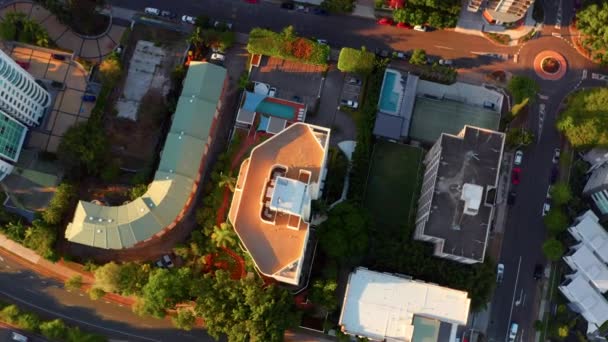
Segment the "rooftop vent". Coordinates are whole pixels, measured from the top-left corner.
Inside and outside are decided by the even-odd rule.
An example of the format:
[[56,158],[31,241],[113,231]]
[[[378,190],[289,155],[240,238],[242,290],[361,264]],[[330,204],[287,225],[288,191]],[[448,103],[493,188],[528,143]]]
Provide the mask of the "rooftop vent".
[[478,212],[481,202],[483,195],[483,187],[475,184],[465,183],[462,188],[461,198],[465,203],[463,212],[465,215],[476,216]]

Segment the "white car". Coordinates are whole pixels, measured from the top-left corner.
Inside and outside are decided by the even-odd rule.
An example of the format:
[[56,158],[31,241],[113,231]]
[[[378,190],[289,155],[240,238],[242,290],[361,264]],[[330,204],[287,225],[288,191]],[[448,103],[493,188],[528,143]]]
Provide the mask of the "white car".
[[144,9],[144,13],[147,14],[159,16],[161,12],[160,10],[156,8],[147,7]]
[[518,331],[518,324],[516,323],[512,323],[509,332],[508,341],[510,342],[514,342],[516,339]]
[[504,274],[504,264],[501,263],[497,265],[497,275],[496,282],[500,284],[502,282]]
[[19,333],[15,332],[11,332],[11,340],[14,341],[23,342],[27,342],[28,340],[29,339],[25,336]]
[[162,260],[166,266],[170,268],[174,267],[174,265],[169,255],[164,255],[162,258]]
[[550,211],[551,207],[549,203],[545,202],[543,205],[542,214],[543,217],[546,216],[549,211]]
[[558,148],[557,147],[554,151],[553,159],[552,160],[553,164],[557,164],[559,161],[560,156],[561,152],[562,151]]
[[415,25],[414,28],[414,30],[422,32],[426,32],[427,31],[427,27],[423,25]]
[[220,53],[213,53],[211,56],[211,60],[223,62],[225,61],[225,55],[224,55]]
[[272,87],[269,89],[268,96],[271,97],[275,97],[277,92],[277,88],[276,87]]
[[520,150],[519,150],[515,152],[514,165],[521,165],[523,158],[523,152]]
[[440,59],[438,63],[441,65],[449,66],[453,65],[453,61],[448,59]]
[[191,16],[185,15],[183,15],[181,19],[183,23],[195,24],[195,18]]
[[357,101],[347,100],[343,100],[345,99],[341,100],[341,105],[349,107],[353,109],[357,109],[358,107],[358,103]]

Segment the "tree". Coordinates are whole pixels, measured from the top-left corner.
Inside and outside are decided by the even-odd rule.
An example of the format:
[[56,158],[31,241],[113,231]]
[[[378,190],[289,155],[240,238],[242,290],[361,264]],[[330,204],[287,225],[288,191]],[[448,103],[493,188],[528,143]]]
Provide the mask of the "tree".
[[584,45],[596,50],[605,50],[608,46],[608,29],[606,25],[606,18],[608,18],[608,3],[604,2],[589,2],[584,4],[589,4],[577,12],[576,19],[576,27],[585,34]]
[[76,198],[76,188],[71,184],[63,182],[59,185],[56,190],[48,206],[42,214],[42,219],[47,223],[51,225],[55,225],[60,223],[67,211],[70,207],[72,200]]
[[140,197],[141,197],[147,192],[148,188],[148,184],[139,184],[132,187],[129,191],[129,199],[134,200]]
[[565,251],[563,244],[558,240],[554,238],[550,238],[545,241],[542,247],[543,252],[546,258],[551,261],[556,261],[560,259],[563,255]]
[[83,280],[81,275],[74,275],[66,280],[64,284],[65,289],[69,291],[79,290],[82,286],[82,280]]
[[236,181],[237,181],[235,177],[230,173],[226,174],[222,173],[220,175],[220,179],[218,183],[219,188],[223,188],[227,187],[231,192],[235,192]]
[[70,0],[66,3],[68,4],[68,9],[71,14],[73,23],[78,23],[78,25],[82,30],[84,34],[90,33],[94,27],[95,19],[97,12],[96,8],[104,5],[105,1],[103,0]]
[[188,309],[179,309],[176,316],[171,318],[174,325],[176,327],[179,329],[190,331],[195,324],[196,318],[192,310]]
[[567,103],[567,107],[559,116],[557,122],[557,127],[567,138],[573,147],[577,148],[596,147],[608,147],[608,88],[593,88],[579,91],[569,97]]
[[57,256],[53,247],[56,240],[56,233],[54,227],[48,225],[42,220],[37,219],[32,222],[32,226],[27,228],[23,242],[25,246],[33,250],[41,256],[50,260],[55,260]]
[[99,67],[100,76],[103,83],[111,87],[118,83],[122,75],[122,66],[119,58],[115,55],[110,55],[103,60]]
[[568,183],[563,182],[559,182],[551,187],[550,193],[553,204],[560,206],[567,204],[572,198],[572,194]]
[[172,308],[178,303],[190,297],[192,277],[190,268],[180,268],[174,271],[162,268],[158,268],[150,272],[148,283],[143,286],[141,298],[143,302],[141,308],[141,312],[160,318],[164,317],[167,309]]
[[338,306],[338,301],[336,292],[337,290],[337,283],[335,279],[319,279],[314,282],[312,286],[309,299],[314,303],[323,309],[325,312],[330,313],[336,310]]
[[197,48],[200,48],[204,42],[203,37],[203,32],[201,27],[200,26],[196,26],[186,41]]
[[374,68],[375,64],[375,55],[371,52],[368,51],[363,47],[359,50],[351,48],[342,48],[340,52],[337,66],[340,71],[364,75],[371,73]]
[[509,82],[507,87],[511,94],[512,95],[514,104],[518,104],[522,102],[527,99],[529,104],[533,104],[536,100],[536,96],[540,88],[538,84],[533,79],[526,76],[513,76]]
[[44,47],[48,47],[49,40],[48,33],[41,25],[34,21],[27,18],[26,14],[19,12],[9,12],[4,16],[4,20],[0,23],[0,37],[5,40],[15,40],[26,43],[33,44]]
[[235,280],[231,279],[229,272],[221,270],[212,274],[208,273],[203,276],[199,285],[195,287],[198,292],[196,307],[197,316],[203,317],[208,334],[217,339],[222,335],[226,334],[229,341],[283,341],[285,330],[296,325],[298,320],[293,308],[293,300],[288,291],[275,285],[263,286],[259,278],[251,277]]
[[396,22],[400,23],[404,23],[408,21],[408,10],[407,12],[406,8],[398,8],[400,9],[395,9],[393,12],[393,20]]
[[130,262],[120,265],[113,262],[109,262],[95,270],[95,287],[99,288],[106,292],[118,293],[126,295],[140,294],[142,288],[147,282],[150,269],[149,265],[145,264],[139,264],[134,262]]
[[95,288],[101,289],[105,292],[118,293],[120,289],[120,272],[121,266],[112,261],[102,266],[97,268],[94,273],[95,277],[95,281],[94,284]]
[[211,238],[214,242],[217,247],[227,248],[234,247],[237,242],[237,237],[232,226],[231,227],[230,223],[224,222],[219,227],[214,225],[214,231],[211,236]]
[[568,225],[568,218],[566,214],[559,208],[554,206],[554,207],[550,209],[546,216],[544,218],[544,223],[547,228],[552,235],[556,236],[563,232],[567,229]]
[[68,129],[64,135],[59,145],[57,153],[58,159],[65,167],[68,173],[75,174],[80,174],[84,172],[91,175],[97,175],[104,165],[109,151],[108,148],[107,137],[101,123],[91,117],[88,121],[75,124]]
[[320,7],[331,13],[349,13],[353,11],[355,5],[353,0],[323,0]]
[[67,328],[64,322],[60,319],[56,319],[51,321],[47,321],[40,324],[40,331],[42,335],[52,340],[62,340],[66,337]]
[[97,287],[92,287],[88,292],[90,299],[95,300],[99,299],[105,296],[106,292],[102,289]]
[[512,128],[507,131],[506,136],[506,143],[509,147],[514,148],[525,146],[527,146],[534,142],[534,134],[530,131],[526,129],[522,128]]
[[369,223],[368,214],[365,209],[351,202],[342,202],[329,211],[327,220],[321,226],[319,232],[319,240],[321,247],[327,255],[341,263],[346,263],[357,257],[364,255],[367,251],[368,245],[368,225]]
[[427,63],[427,58],[426,53],[424,49],[414,49],[410,58],[409,63],[416,65],[423,65]]
[[38,330],[40,324],[40,320],[39,317],[32,313],[21,313],[17,318],[16,325],[20,328],[24,330],[30,331],[34,331]]

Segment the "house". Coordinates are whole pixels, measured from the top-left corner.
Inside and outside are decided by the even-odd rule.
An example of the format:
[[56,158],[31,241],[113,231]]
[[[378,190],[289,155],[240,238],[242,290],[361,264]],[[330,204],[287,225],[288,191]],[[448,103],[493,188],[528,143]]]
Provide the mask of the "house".
[[167,137],[161,153],[159,165],[152,182],[144,195],[132,201],[119,206],[106,206],[100,203],[79,201],[74,215],[65,232],[66,239],[72,242],[105,249],[120,249],[129,248],[163,235],[180,221],[192,205],[202,174],[205,170],[209,148],[214,139],[223,98],[228,85],[228,81],[226,69],[211,63],[192,62],[189,67]]
[[480,263],[484,261],[490,228],[493,221],[495,199],[505,140],[504,133],[469,126],[465,126],[458,135],[442,134],[427,154],[423,162],[426,168],[419,199],[414,239],[434,243],[434,255],[467,264]]
[[592,199],[594,209],[599,213],[601,218],[604,219],[608,216],[608,163],[607,165],[601,156],[598,163],[592,164],[592,170],[583,190],[583,196]]
[[251,256],[258,270],[263,275],[291,285],[300,285],[305,261],[308,249],[310,230],[311,201],[320,198],[326,172],[326,163],[330,133],[330,129],[296,122],[254,148],[249,158],[245,159],[241,165],[228,217],[242,244]]
[[590,210],[578,217],[568,231],[579,244],[574,245],[563,259],[575,273],[567,275],[565,280],[560,284],[559,289],[568,300],[570,309],[580,314],[588,323],[587,335],[592,338],[599,336],[599,329],[608,319],[608,302],[605,296],[608,291],[608,233],[599,223],[599,218]]
[[401,341],[405,342],[416,341],[435,342],[456,341],[458,325],[467,325],[470,303],[467,292],[452,289],[413,279],[407,276],[376,272],[359,266],[349,277],[339,321],[342,331],[347,334],[366,338],[376,341]]
[[301,103],[268,96],[267,92],[245,92],[236,120],[236,127],[248,130],[252,129],[273,134],[279,133],[289,125],[296,122],[304,122],[306,117],[306,106]]

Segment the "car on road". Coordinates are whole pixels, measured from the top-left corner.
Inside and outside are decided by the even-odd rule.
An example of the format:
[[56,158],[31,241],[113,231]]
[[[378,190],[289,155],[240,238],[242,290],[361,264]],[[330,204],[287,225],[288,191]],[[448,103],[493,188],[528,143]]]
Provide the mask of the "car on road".
[[509,331],[508,340],[509,342],[513,342],[516,340],[518,332],[518,324],[513,322],[510,327]]
[[440,59],[438,63],[441,65],[448,66],[449,66],[453,65],[453,61],[449,59]]
[[543,217],[546,216],[549,211],[550,211],[551,207],[550,203],[546,202],[543,205],[542,211],[542,215]]
[[341,103],[342,106],[345,106],[353,109],[357,109],[358,107],[358,102],[356,101],[342,99],[340,103]]
[[427,26],[421,25],[415,25],[413,29],[417,31],[423,32],[427,32],[428,29]]
[[11,332],[11,340],[14,341],[23,342],[27,342],[29,341],[28,337],[25,336],[19,333],[15,332]]
[[271,87],[269,90],[268,96],[271,97],[275,97],[277,92],[277,88],[275,87]]
[[558,148],[555,148],[554,151],[553,158],[552,160],[553,164],[557,164],[559,161],[560,156],[561,152],[562,151]]
[[504,275],[504,264],[500,263],[497,266],[497,275],[496,282],[500,284],[502,282]]
[[353,77],[348,80],[348,84],[352,85],[361,86],[362,82],[360,79]]
[[510,191],[508,195],[507,202],[508,205],[512,205],[515,204],[516,198],[516,192],[514,191]]
[[396,27],[404,29],[413,29],[413,26],[409,25],[411,24],[405,23],[400,22],[396,24]]
[[161,12],[159,9],[150,7],[146,7],[144,10],[144,13],[147,14],[152,15],[159,16]]
[[185,15],[183,15],[181,19],[183,23],[195,24],[195,18],[191,16]]
[[394,21],[392,19],[388,18],[382,18],[377,21],[377,24],[382,25],[387,25],[389,26],[394,25]]
[[544,266],[541,264],[536,264],[534,268],[534,271],[533,276],[535,280],[540,280],[544,275]]
[[551,200],[552,196],[551,197],[551,193],[553,186],[554,185],[549,185],[547,191],[546,198],[547,200]]
[[515,153],[514,161],[514,165],[521,165],[523,158],[523,152],[521,150],[517,150]]
[[283,2],[281,5],[281,7],[282,9],[293,10],[295,9],[295,6],[293,2]]
[[511,179],[513,185],[518,185],[520,182],[521,168],[517,167],[516,167],[512,169]]
[[214,61],[218,61],[223,62],[225,61],[225,55],[224,55],[220,53],[213,53],[210,59]]

